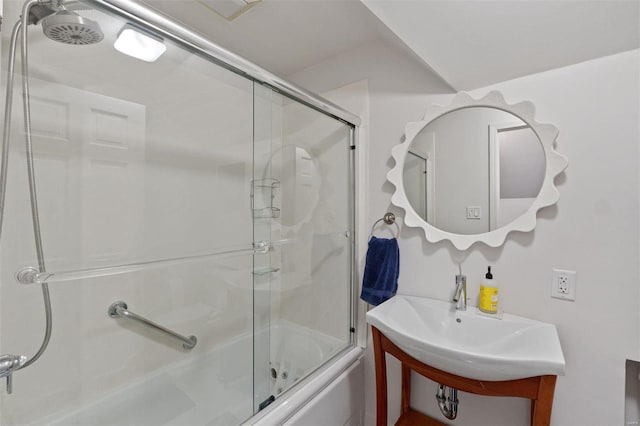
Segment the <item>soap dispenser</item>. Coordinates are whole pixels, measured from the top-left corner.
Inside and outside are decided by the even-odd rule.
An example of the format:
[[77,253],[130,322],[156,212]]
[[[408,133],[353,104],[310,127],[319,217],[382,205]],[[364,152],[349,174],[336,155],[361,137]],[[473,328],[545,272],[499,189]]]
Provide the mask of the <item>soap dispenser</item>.
[[493,275],[491,272],[491,266],[489,266],[488,271],[485,275],[485,278],[480,286],[479,309],[481,312],[489,314],[498,314],[498,290],[499,290],[497,282],[493,279]]

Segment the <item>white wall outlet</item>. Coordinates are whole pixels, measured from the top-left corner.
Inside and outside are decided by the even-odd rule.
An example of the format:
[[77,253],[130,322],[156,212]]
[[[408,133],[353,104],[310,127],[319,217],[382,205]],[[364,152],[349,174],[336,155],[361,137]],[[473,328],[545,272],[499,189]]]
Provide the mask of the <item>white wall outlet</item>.
[[466,215],[467,219],[472,220],[477,220],[481,219],[481,207],[477,206],[468,206],[466,209]]
[[553,269],[552,280],[551,297],[557,298],[565,300],[575,301],[576,285],[576,272],[574,271]]

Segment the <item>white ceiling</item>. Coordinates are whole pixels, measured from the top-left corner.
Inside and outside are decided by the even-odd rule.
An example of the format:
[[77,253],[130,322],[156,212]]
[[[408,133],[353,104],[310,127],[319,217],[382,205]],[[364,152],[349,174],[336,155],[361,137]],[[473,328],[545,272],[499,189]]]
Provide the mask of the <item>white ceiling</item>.
[[228,21],[195,0],[143,0],[143,2],[166,14],[170,15],[205,35],[216,43],[278,75],[285,76],[294,73],[339,53],[345,52],[374,39],[386,37],[396,37],[358,0],[264,0],[234,20]]
[[467,90],[640,47],[640,0],[265,0],[230,23],[195,0],[142,0],[150,5],[182,21],[226,48],[279,75],[286,76],[375,39],[384,39],[415,54],[424,66],[433,70],[455,90]]
[[361,0],[366,6],[427,64],[456,90],[467,90],[640,47],[640,0],[558,0],[552,1],[530,0],[506,0],[498,1],[476,0]]
[[[285,77],[329,58],[377,39],[382,39],[405,51],[426,68],[432,69],[456,90],[467,90],[640,47],[640,0],[265,0],[230,22],[195,0],[142,0],[147,4],[183,22],[222,46],[279,75]],[[9,0],[4,2],[7,9],[15,1]]]

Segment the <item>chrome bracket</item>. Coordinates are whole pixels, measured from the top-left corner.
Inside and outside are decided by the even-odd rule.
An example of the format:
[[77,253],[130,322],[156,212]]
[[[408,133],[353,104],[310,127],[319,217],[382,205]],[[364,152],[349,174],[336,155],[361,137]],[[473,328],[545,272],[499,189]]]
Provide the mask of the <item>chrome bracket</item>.
[[254,243],[254,250],[258,253],[267,253],[269,252],[271,248],[269,242],[263,240],[257,243]]
[[37,268],[29,266],[19,270],[16,274],[15,277],[18,283],[25,285],[38,283],[37,276],[40,272]]

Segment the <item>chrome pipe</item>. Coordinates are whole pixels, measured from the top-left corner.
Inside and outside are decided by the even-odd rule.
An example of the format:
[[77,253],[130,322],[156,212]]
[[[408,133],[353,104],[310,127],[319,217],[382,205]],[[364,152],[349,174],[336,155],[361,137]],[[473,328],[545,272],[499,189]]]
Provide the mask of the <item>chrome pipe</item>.
[[[457,398],[457,389],[453,388],[449,388],[439,383],[436,395],[436,399],[441,412],[446,418],[450,420],[454,420],[457,416],[458,410],[458,406],[459,402]],[[449,396],[444,395],[447,388],[449,389]]]
[[360,117],[345,110],[333,103],[277,76],[246,59],[216,44],[189,28],[158,12],[136,0],[82,0],[87,4],[104,11],[110,12],[133,22],[183,46],[203,57],[236,73],[258,82],[264,84],[281,93],[317,110],[354,126],[359,126],[361,122]]
[[183,348],[187,350],[193,349],[197,343],[197,338],[193,335],[186,337],[160,325],[148,319],[129,311],[126,303],[122,301],[117,301],[110,305],[108,311],[108,315],[112,318],[123,318],[128,319],[169,336],[183,343]]

